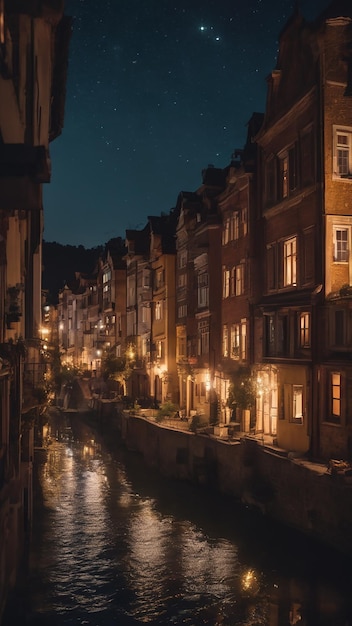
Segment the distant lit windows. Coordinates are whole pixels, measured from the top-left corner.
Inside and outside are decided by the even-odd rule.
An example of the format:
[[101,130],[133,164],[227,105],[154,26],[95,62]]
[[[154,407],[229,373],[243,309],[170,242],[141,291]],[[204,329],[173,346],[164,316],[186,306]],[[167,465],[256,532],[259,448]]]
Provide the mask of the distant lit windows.
[[341,227],[337,226],[333,228],[333,262],[346,263],[349,261],[349,249],[350,229],[347,227]]
[[297,240],[296,236],[284,241],[283,249],[284,277],[284,286],[295,286],[297,282]]
[[334,178],[352,178],[352,152],[351,148],[352,134],[352,129],[348,127],[341,127],[334,126],[334,143],[333,166],[333,174]]
[[230,217],[225,218],[223,225],[222,236],[222,244],[225,245],[231,241],[235,241],[239,238],[240,234],[240,215],[239,211],[236,211],[229,216]]

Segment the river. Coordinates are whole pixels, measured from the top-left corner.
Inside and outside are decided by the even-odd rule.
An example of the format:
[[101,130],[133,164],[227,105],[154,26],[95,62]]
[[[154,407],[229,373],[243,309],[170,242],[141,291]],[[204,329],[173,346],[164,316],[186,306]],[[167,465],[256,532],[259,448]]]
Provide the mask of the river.
[[75,415],[69,420],[53,418],[49,429],[47,455],[35,465],[34,523],[28,575],[5,615],[4,626],[71,625],[112,626],[152,625],[281,626],[296,624],[307,626],[352,626],[352,568],[338,555],[293,532],[285,530],[230,499],[183,483],[167,480],[145,466],[142,459],[122,446],[115,434],[102,438],[93,427]]

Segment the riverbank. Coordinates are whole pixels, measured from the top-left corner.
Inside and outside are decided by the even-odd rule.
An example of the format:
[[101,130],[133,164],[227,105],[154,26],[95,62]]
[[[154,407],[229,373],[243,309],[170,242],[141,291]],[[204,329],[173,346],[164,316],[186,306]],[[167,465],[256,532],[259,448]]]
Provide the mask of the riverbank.
[[154,422],[145,417],[121,411],[114,420],[114,425],[128,449],[140,452],[148,466],[157,468],[163,475],[211,488],[242,501],[246,505],[257,508],[268,518],[300,531],[352,558],[352,537],[349,530],[352,526],[352,487],[342,476],[329,474],[327,466],[285,454],[280,450],[255,438],[246,437],[230,440],[202,432],[196,433]]

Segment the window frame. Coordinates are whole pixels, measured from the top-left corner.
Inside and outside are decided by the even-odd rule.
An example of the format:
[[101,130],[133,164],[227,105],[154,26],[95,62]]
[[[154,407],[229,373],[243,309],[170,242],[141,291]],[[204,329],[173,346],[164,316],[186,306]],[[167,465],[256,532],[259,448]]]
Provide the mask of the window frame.
[[283,241],[283,283],[284,287],[297,287],[297,236],[295,235],[288,238]]
[[[333,179],[345,181],[352,180],[352,127],[341,125],[333,125]],[[339,152],[347,155],[346,167],[344,172],[340,172],[339,159]],[[346,143],[342,143],[338,141],[339,136],[348,138]]]

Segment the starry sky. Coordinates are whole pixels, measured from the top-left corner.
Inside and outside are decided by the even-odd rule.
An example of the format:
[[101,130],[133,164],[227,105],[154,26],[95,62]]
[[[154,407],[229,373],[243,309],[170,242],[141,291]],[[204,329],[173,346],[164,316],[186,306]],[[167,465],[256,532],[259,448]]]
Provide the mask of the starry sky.
[[[71,39],[64,128],[61,136],[51,144],[52,180],[44,189],[45,240],[91,248],[105,243],[112,237],[125,236],[125,229],[143,228],[148,215],[159,215],[175,206],[180,190],[194,191],[201,185],[201,170],[209,164],[219,167],[227,167],[235,149],[243,147],[246,137],[246,125],[253,111],[265,111],[266,77],[275,66],[279,32],[294,10],[295,0],[65,0],[65,14],[73,16],[73,31]],[[308,20],[313,19],[328,6],[330,0],[300,0],[301,11]]]

